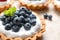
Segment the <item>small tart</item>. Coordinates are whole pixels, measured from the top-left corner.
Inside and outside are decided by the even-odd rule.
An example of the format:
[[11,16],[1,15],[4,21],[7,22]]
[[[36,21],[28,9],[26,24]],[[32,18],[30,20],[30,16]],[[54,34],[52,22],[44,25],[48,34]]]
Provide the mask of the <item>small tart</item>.
[[48,4],[50,3],[50,0],[17,0],[21,3],[19,4],[28,8],[28,9],[35,10],[41,10],[47,8],[48,8]]
[[10,8],[13,2],[13,0],[6,0],[8,1],[0,2],[0,12],[4,11],[5,10]]
[[53,0],[53,4],[56,10],[60,12],[60,0]]
[[[12,36],[10,38],[7,33],[6,34],[4,32],[2,33],[2,32],[0,32],[0,37],[2,40],[36,40],[38,36],[39,38],[42,37],[42,33],[45,32],[45,27],[46,27],[45,21],[44,18],[40,17],[37,13],[34,13],[36,15],[36,17],[38,17],[39,18],[41,24],[40,25],[41,25],[41,27],[38,32],[31,36],[25,38],[21,38],[21,37],[12,37]],[[13,36],[16,36],[12,34]],[[0,27],[1,28],[1,27]],[[22,31],[23,32],[23,31]],[[10,33],[9,33],[10,34]],[[6,35],[7,34],[7,35]]]

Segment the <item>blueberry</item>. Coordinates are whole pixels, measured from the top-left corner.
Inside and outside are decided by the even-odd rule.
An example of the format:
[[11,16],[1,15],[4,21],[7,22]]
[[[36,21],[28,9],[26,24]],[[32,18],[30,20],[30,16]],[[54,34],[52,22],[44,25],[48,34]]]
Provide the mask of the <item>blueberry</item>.
[[17,17],[18,16],[22,15],[20,13],[16,13]]
[[15,15],[11,17],[11,21],[12,20],[16,17],[17,17],[19,16]]
[[30,16],[27,14],[24,15],[25,19],[26,18]]
[[12,20],[7,20],[9,19],[7,17],[4,22],[7,23],[8,23]]
[[28,31],[29,30],[31,29],[31,24],[30,23],[26,23],[24,26],[24,29]]
[[28,15],[32,14],[32,12],[30,9],[28,12],[27,10],[27,14],[30,14]]
[[22,21],[20,22],[25,24],[26,23],[25,20],[24,16],[20,16],[19,19]]
[[24,16],[26,14],[23,10],[22,12],[21,10],[20,15]]
[[15,26],[12,27],[12,31],[14,32],[18,32],[19,31],[21,27],[15,25]]
[[30,18],[26,18],[25,20],[26,22],[30,22]]
[[5,30],[11,30],[12,27],[11,24],[6,24],[5,26]]
[[32,26],[35,26],[36,24],[36,20],[31,20],[30,22]]
[[31,19],[36,19],[36,16],[32,14],[30,16]]
[[21,6],[20,11],[24,11],[27,12],[29,10],[27,8],[23,7],[22,8]]
[[6,23],[4,22],[1,23],[4,25],[6,25]]
[[49,20],[52,20],[52,15],[50,15],[48,16]]
[[0,19],[3,21],[5,21],[6,17],[4,16],[3,15]]
[[46,15],[45,13],[44,18],[47,19],[48,17],[47,13]]
[[18,18],[20,17],[15,17],[13,21],[14,24],[20,25],[20,24],[22,20],[23,19]]

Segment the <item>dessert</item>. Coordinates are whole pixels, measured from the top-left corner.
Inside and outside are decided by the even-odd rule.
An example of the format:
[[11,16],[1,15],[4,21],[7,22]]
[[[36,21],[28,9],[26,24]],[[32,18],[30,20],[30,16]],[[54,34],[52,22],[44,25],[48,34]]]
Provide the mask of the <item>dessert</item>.
[[0,0],[0,12],[4,11],[5,10],[10,8],[13,2],[13,0]]
[[42,10],[48,8],[48,4],[50,3],[50,0],[17,0],[21,3],[19,4],[28,8],[28,9],[37,10]]
[[[4,40],[36,40],[37,39],[37,37],[41,37],[43,32],[45,31],[45,27],[46,25],[45,25],[45,22],[44,19],[40,17],[40,18],[38,14],[36,14],[35,12],[32,12],[32,11],[23,7],[21,7],[19,10],[16,10],[16,8],[14,7],[13,8],[9,8],[9,10],[4,11],[3,15],[0,16],[0,26],[2,26],[0,27],[0,31],[1,33],[0,34],[1,39],[4,39]],[[4,35],[4,34],[6,34]],[[5,36],[5,35],[7,35]]]
[[53,0],[53,4],[56,10],[60,12],[60,0]]

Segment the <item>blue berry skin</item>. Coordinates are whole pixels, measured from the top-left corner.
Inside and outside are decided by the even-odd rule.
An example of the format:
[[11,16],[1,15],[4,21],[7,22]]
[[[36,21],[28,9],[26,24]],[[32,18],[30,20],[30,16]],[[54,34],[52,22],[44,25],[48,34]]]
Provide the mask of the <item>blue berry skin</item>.
[[25,19],[26,23],[30,22],[30,18],[27,18]]
[[30,22],[32,26],[35,26],[36,24],[36,20],[31,20]]
[[15,26],[12,27],[12,31],[14,32],[18,32],[20,29],[20,27],[15,25]]
[[15,15],[11,17],[11,20],[14,20],[15,17],[19,17],[16,15]]
[[44,18],[47,19],[48,17],[47,13],[46,15],[45,13]]
[[23,20],[25,19],[24,16],[20,16],[19,18]]
[[22,14],[18,11],[16,11],[15,14],[16,15],[20,16]]
[[6,17],[4,16],[3,15],[0,19],[3,21],[5,21]]
[[4,22],[1,23],[4,25],[6,25],[6,23]]
[[11,17],[11,21],[12,20],[16,17],[17,17],[19,16],[15,15]]
[[5,30],[11,30],[12,27],[11,24],[6,24],[5,26]]
[[19,25],[20,25],[20,24],[22,20],[23,19],[19,19],[19,17],[15,17],[13,21],[14,24]]
[[30,16],[31,19],[36,19],[36,16],[32,14]]
[[22,12],[21,10],[20,15],[25,16],[26,13],[23,11]]
[[25,20],[24,16],[20,16],[19,18],[23,24],[24,22],[25,24]]
[[30,10],[26,12],[27,14],[31,15],[32,13],[32,11]]
[[27,8],[23,7],[22,8],[21,6],[20,11],[24,11],[27,12],[29,10]]
[[52,15],[50,15],[48,16],[49,20],[52,20]]
[[26,23],[24,26],[24,29],[28,31],[29,30],[31,29],[31,24],[30,23]]

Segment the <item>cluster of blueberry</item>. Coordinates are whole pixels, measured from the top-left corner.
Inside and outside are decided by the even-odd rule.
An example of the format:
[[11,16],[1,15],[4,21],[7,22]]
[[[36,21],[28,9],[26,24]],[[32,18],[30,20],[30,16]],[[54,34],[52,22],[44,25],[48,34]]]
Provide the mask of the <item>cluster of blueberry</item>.
[[52,15],[45,14],[44,17],[46,19],[52,20]]
[[0,19],[1,19],[4,26],[5,26],[5,30],[11,30],[11,28],[13,32],[18,32],[19,31],[21,27],[25,27],[23,28],[28,31],[29,29],[30,31],[31,27],[36,25],[36,17],[33,13],[32,15],[32,11],[27,9],[27,8],[22,7],[22,8],[19,9],[21,10],[17,10],[14,15],[15,16],[9,16],[3,15]]

